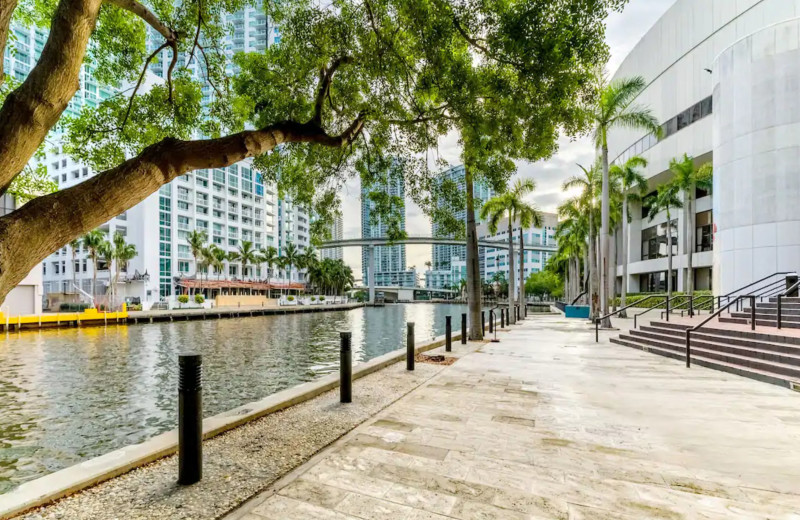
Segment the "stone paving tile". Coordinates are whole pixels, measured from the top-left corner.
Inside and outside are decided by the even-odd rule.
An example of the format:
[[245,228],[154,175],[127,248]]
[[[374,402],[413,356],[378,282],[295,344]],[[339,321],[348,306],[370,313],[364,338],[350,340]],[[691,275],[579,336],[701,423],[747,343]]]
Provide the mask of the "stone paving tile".
[[593,331],[582,322],[555,317],[535,317],[501,335],[501,342],[461,356],[458,362],[354,431],[276,495],[266,496],[258,507],[307,513],[291,500],[302,500],[310,507],[325,507],[328,514],[364,519],[439,520],[471,520],[738,519],[800,519],[800,446],[799,395],[781,388],[697,367],[687,370],[678,362],[608,343],[606,333],[600,344],[594,344]]

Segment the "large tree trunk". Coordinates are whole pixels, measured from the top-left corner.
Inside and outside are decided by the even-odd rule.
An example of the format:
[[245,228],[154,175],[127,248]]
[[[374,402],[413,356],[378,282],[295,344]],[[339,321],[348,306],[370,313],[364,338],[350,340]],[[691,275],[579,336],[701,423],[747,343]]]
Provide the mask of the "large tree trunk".
[[611,311],[614,312],[617,310],[616,299],[616,274],[617,258],[616,235],[616,228],[610,236],[610,242],[611,244],[609,260],[608,285],[609,283],[608,291],[610,302]]
[[[622,236],[622,270],[621,293],[621,299],[620,304],[621,308],[625,308],[627,304],[626,299],[627,294],[628,276],[629,246],[628,248],[630,227],[628,221],[627,194],[624,194],[623,199]],[[624,310],[618,315],[622,318],[627,318],[627,314]]]
[[17,0],[5,0],[0,3],[0,85],[2,85],[4,81],[4,50],[7,42],[13,13],[17,6]]
[[481,319],[481,280],[478,249],[478,242],[475,216],[473,179],[471,167],[465,164],[466,206],[466,257],[468,310],[469,338],[473,340],[483,340],[483,333]]
[[509,277],[508,275],[509,283],[508,308],[508,322],[513,325],[516,322],[513,310],[514,304],[514,300],[516,297],[516,278],[514,258],[513,230],[512,221],[512,217],[509,211],[508,224],[508,240],[509,250],[508,259]]
[[[22,84],[8,95],[0,109],[0,194],[4,193],[16,175],[23,169],[51,129],[59,119],[79,87],[79,76],[89,40],[95,26],[101,5],[101,0],[62,0],[58,4],[52,19],[49,36],[35,65]],[[5,43],[7,32],[7,21],[17,2],[4,0],[0,6],[0,42]],[[6,294],[0,290],[0,301]]]
[[[339,136],[329,136],[315,124],[287,122],[278,123],[259,130],[247,131],[216,139],[189,141],[167,138],[144,149],[139,155],[72,187],[33,200],[0,219],[0,301],[39,263],[50,254],[81,234],[95,228],[137,204],[165,184],[192,170],[225,167],[249,157],[260,155],[285,142],[312,142],[326,146],[339,147],[346,145],[359,135],[364,120],[359,118]],[[0,158],[5,154],[0,148]]]
[[[609,252],[610,242],[610,199],[609,169],[608,158],[608,146],[604,139],[602,150],[602,164],[603,168],[601,206],[600,259],[600,273],[601,277],[600,292],[600,313],[604,316],[609,313],[608,272],[610,260]],[[600,325],[605,328],[610,328],[611,323],[609,318],[605,318]]]
[[520,286],[519,303],[521,311],[520,317],[524,316],[524,312],[522,312],[523,307],[525,300],[525,287],[524,264],[524,235],[523,231],[522,226],[520,226],[519,233],[520,246],[519,257],[519,276]]
[[694,288],[693,255],[695,243],[694,235],[696,227],[695,221],[694,200],[694,186],[691,190],[687,195],[686,212],[688,213],[685,217],[687,255],[686,288],[686,292],[689,296],[693,295]]

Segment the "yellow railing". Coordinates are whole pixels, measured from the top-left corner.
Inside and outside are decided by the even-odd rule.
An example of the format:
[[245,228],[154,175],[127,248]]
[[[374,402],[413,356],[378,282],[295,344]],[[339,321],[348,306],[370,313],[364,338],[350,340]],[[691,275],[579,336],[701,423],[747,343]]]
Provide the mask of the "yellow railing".
[[4,326],[7,330],[10,328],[20,328],[24,325],[39,325],[37,326],[76,322],[79,326],[83,322],[90,322],[95,323],[101,321],[105,323],[129,318],[126,304],[122,304],[122,311],[110,312],[102,312],[92,308],[87,309],[81,312],[68,312],[51,314],[31,315],[23,315],[11,316],[0,312],[0,325]]

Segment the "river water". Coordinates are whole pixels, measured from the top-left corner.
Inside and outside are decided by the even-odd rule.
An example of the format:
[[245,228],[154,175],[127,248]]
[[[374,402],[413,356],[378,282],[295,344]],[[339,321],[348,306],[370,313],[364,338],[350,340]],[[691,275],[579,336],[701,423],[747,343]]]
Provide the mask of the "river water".
[[465,306],[444,304],[401,304],[344,311],[215,320],[21,332],[0,336],[0,494],[12,489],[21,483],[130,444],[138,443],[177,426],[177,354],[192,351],[203,354],[204,374],[204,416],[210,416],[338,370],[339,331],[352,331],[353,363],[359,363],[405,346],[406,321],[414,321],[417,342],[443,334],[446,314],[453,315],[453,329],[460,327],[460,315]]

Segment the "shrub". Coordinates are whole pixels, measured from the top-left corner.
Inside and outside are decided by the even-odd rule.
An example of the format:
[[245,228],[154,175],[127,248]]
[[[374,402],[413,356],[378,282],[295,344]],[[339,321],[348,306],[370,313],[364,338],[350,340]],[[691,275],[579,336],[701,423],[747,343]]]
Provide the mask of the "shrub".
[[325,299],[325,296],[320,296],[320,301],[325,301],[326,297]]
[[203,304],[205,301],[205,299],[203,295],[201,294],[195,294],[194,299],[195,303],[199,304]]
[[[703,291],[694,291],[694,308],[701,310],[711,310],[711,291]],[[653,298],[636,307],[648,309],[651,308],[665,308],[665,298]],[[630,305],[638,302],[656,294],[663,294],[661,293],[635,293],[633,294],[628,294],[626,298],[626,304]],[[688,298],[681,298],[672,302],[670,306],[674,309],[684,309],[688,308]],[[620,306],[620,298],[615,298],[611,304]],[[672,297],[685,295],[685,293],[674,291]]]
[[127,306],[128,311],[141,311],[142,309],[142,305],[140,304],[132,304]]
[[178,302],[183,303],[183,304],[188,303],[189,300],[189,296],[185,294],[182,294],[177,297]]
[[71,312],[81,312],[86,309],[91,307],[91,305],[87,303],[61,303],[59,309],[60,311]]
[[314,302],[315,300],[316,302],[316,298],[315,296],[311,296],[310,301]]
[[290,302],[295,300],[295,297],[290,295],[288,296],[287,297],[287,301],[291,301]]

